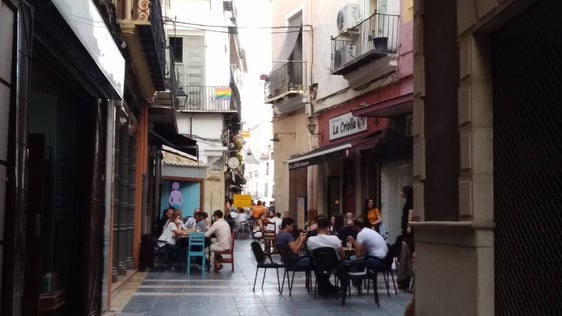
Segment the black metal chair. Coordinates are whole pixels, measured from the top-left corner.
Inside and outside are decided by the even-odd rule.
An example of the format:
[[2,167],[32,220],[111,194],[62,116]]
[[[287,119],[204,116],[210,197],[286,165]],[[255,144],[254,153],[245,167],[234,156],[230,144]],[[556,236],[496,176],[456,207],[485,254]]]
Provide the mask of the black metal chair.
[[394,275],[394,271],[392,267],[397,251],[396,245],[390,246],[392,245],[387,244],[388,252],[386,256],[383,261],[383,268],[378,271],[383,275],[383,277],[387,291],[388,296],[390,297],[390,277],[392,280],[396,296],[398,294],[395,280]]
[[[287,278],[287,282],[289,290],[289,296],[291,296],[293,286],[294,282],[294,277],[296,272],[304,272],[307,291],[310,292],[311,288],[311,273],[313,270],[313,265],[302,266],[296,265],[300,260],[304,260],[308,258],[312,264],[312,258],[309,256],[300,256],[295,259],[288,245],[283,245],[277,244],[276,246],[281,256],[282,261],[284,265],[285,269],[280,293],[282,294],[284,286],[285,278]],[[292,276],[293,277],[289,278],[289,272],[292,272]]]
[[[360,294],[361,284],[364,280],[368,280],[367,285],[367,293],[369,292],[370,282],[372,279],[374,290],[374,298],[376,303],[379,308],[380,306],[377,288],[377,278],[378,276],[377,271],[367,269],[365,263],[365,259],[361,257],[362,258],[354,258],[350,260],[344,260],[344,265],[346,272],[346,276],[349,283],[355,280],[358,285],[359,292]],[[342,301],[342,305],[346,304],[345,303],[345,293]],[[349,294],[351,297],[351,292]]]
[[261,289],[263,289],[264,282],[267,269],[276,269],[278,285],[278,289],[281,293],[281,288],[280,284],[278,269],[284,267],[283,263],[278,263],[273,261],[271,254],[265,253],[261,247],[260,243],[254,240],[251,244],[251,248],[257,263],[256,268],[256,272],[254,282],[253,291],[255,291],[255,287],[259,268],[263,268],[264,270],[262,281]]
[[[312,257],[314,265],[315,278],[314,297],[315,299],[317,293],[319,276],[322,276],[328,278],[333,274],[335,278],[335,286],[338,286],[338,279],[341,283],[343,288],[344,293],[346,289],[347,284],[345,281],[342,268],[342,264],[337,254],[335,249],[330,247],[320,247],[322,248],[317,248],[312,251]],[[341,301],[345,304],[344,300]],[[345,293],[343,294],[345,297]]]

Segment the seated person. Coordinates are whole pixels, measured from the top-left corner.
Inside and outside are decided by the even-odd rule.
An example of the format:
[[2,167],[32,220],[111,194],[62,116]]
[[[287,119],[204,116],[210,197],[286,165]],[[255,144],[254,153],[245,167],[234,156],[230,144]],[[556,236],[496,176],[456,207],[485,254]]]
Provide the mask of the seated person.
[[327,218],[327,215],[322,213],[317,215],[316,220],[308,229],[308,237],[316,236],[318,232],[318,229],[317,224],[319,220],[323,218]]
[[223,212],[220,210],[215,210],[213,214],[215,221],[205,234],[205,237],[211,237],[211,235],[215,234],[216,238],[211,239],[211,243],[210,247],[211,255],[210,262],[213,262],[216,272],[222,268],[222,264],[220,261],[220,257],[218,258],[215,257],[215,252],[229,250],[231,246],[232,242],[231,237],[231,232],[229,224],[223,219]]
[[252,235],[254,239],[258,239],[263,238],[263,232],[265,228],[268,223],[268,221],[265,213],[264,213],[256,220],[254,220],[254,226],[252,230]]
[[[329,247],[335,249],[340,259],[345,257],[345,253],[340,240],[337,236],[331,234],[329,230],[330,225],[330,221],[325,217],[319,219],[317,223],[317,235],[309,238],[308,237],[307,246],[310,253],[315,249],[325,247]],[[329,279],[329,275],[322,274],[316,275],[318,282],[318,292],[321,294],[333,294],[337,293],[338,288],[330,283]]]
[[178,227],[182,230],[186,230],[187,228],[184,221],[183,220],[183,215],[181,210],[178,210],[176,211],[175,212],[180,215],[178,215],[180,220],[179,225]]
[[238,223],[245,222],[247,221],[247,217],[243,208],[238,208],[237,211],[238,213],[236,217],[235,216],[235,221]]
[[196,213],[195,212],[194,217],[196,222],[194,226],[197,230],[201,232],[205,232],[208,230],[207,223],[208,214],[206,212],[200,211]]
[[295,229],[295,220],[287,217],[282,220],[281,229],[277,235],[276,240],[276,245],[286,246],[289,248],[294,260],[298,260],[295,262],[295,266],[302,267],[307,267],[311,265],[313,260],[308,256],[300,256],[302,248],[307,237],[305,232],[301,232],[296,239],[293,236],[293,232]]
[[160,236],[163,232],[165,227],[172,216],[174,212],[174,210],[172,207],[168,207],[168,208],[164,210],[162,216],[159,221],[158,228],[158,232],[157,230],[156,235]]
[[345,224],[338,230],[338,234],[337,234],[341,241],[343,247],[347,247],[347,240],[348,236],[352,236],[354,238],[358,237],[357,236],[357,232],[355,232],[353,221],[354,221],[354,216],[351,212],[347,212],[345,215]]
[[196,221],[195,216],[195,214],[199,212],[199,208],[195,208],[193,214],[193,216],[188,218],[185,222],[185,225],[187,229],[190,229],[195,228]]
[[357,240],[352,236],[348,236],[347,240],[348,246],[350,242],[355,249],[355,257],[366,256],[365,261],[367,268],[378,270],[383,268],[384,264],[384,260],[388,252],[388,247],[383,237],[374,230],[368,228],[362,220],[356,219],[354,222],[355,230],[357,233]]
[[180,214],[176,213],[171,217],[162,234],[158,239],[158,246],[161,247],[168,246],[170,250],[168,254],[168,260],[171,262],[176,262],[177,253],[178,253],[176,245],[177,238],[182,235],[187,236],[187,231],[182,231],[179,227],[181,220]]

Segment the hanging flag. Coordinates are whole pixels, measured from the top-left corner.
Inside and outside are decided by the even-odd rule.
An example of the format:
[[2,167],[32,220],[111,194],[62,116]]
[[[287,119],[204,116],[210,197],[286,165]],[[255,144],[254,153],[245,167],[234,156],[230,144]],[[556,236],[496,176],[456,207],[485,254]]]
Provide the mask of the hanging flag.
[[224,88],[215,88],[215,99],[218,100],[230,100],[231,98],[231,89],[228,87]]

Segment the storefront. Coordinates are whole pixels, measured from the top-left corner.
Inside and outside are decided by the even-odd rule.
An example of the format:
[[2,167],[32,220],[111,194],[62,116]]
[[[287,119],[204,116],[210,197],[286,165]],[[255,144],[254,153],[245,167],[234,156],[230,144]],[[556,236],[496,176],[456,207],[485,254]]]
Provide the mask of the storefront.
[[0,215],[3,219],[1,238],[2,290],[1,315],[33,315],[55,311],[60,315],[101,314],[103,284],[107,284],[103,262],[108,260],[108,249],[103,242],[109,242],[110,231],[106,222],[110,211],[112,184],[112,172],[113,158],[108,153],[112,152],[115,114],[124,95],[125,60],[93,3],[88,1],[78,3],[58,0],[48,2],[3,0],[1,4],[0,41],[9,45],[2,45],[0,110],[5,124],[0,124],[0,149],[1,172],[6,180],[0,188]]
[[[358,190],[365,180],[375,186],[377,181],[370,181],[363,179],[364,172],[360,170],[362,149],[373,148],[381,140],[382,134],[381,122],[371,119],[354,117],[348,109],[343,113],[327,113],[318,120],[321,127],[328,130],[326,145],[299,156],[292,157],[287,161],[290,177],[290,198],[294,205],[293,216],[297,216],[300,226],[306,220],[312,219],[309,214],[315,215],[321,213],[329,215],[340,214],[350,211],[359,214],[360,208],[357,197]],[[303,199],[305,206],[299,211],[298,205]],[[376,169],[368,171],[376,173]]]

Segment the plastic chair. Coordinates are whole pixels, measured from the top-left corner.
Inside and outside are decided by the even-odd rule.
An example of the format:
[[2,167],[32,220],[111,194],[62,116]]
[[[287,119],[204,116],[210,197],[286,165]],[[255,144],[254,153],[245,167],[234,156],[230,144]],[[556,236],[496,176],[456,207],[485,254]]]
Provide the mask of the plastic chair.
[[189,234],[188,240],[187,259],[187,275],[190,275],[191,262],[191,258],[200,257],[202,258],[202,276],[204,276],[206,268],[205,267],[206,262],[205,245],[205,233],[200,233],[194,232]]
[[[260,243],[254,240],[251,244],[251,248],[257,263],[256,268],[256,272],[254,282],[253,291],[255,291],[255,286],[257,278],[258,270],[263,267],[264,271],[262,281],[261,289],[263,289],[264,282],[267,269],[270,268],[276,269],[277,275],[278,286],[278,290],[281,291],[278,269],[284,267],[284,265],[280,263],[274,262],[270,254],[264,252],[262,248]],[[267,258],[270,261],[266,261]]]
[[[323,247],[312,250],[312,257],[314,265],[314,271],[316,276],[315,280],[314,295],[314,299],[316,296],[318,285],[318,276],[323,275],[327,277],[334,275],[336,280],[336,286],[338,285],[337,281],[339,279],[344,287],[344,293],[345,291],[346,283],[343,277],[341,266],[341,262],[337,254],[335,249],[330,247]],[[344,304],[344,300],[342,300],[342,304]]]
[[[311,272],[313,268],[312,264],[308,266],[298,266],[294,263],[296,263],[304,258],[309,258],[312,263],[312,258],[309,256],[300,256],[295,259],[294,260],[293,255],[288,245],[281,245],[277,244],[276,246],[281,256],[282,261],[284,265],[285,269],[280,293],[282,294],[284,286],[285,279],[286,277],[289,289],[289,296],[291,296],[293,286],[294,282],[294,276],[296,272],[305,272],[306,282],[306,288],[309,293],[311,289]],[[289,272],[293,272],[291,278],[289,278]]]
[[236,238],[236,230],[232,230],[231,233],[231,245],[230,249],[222,251],[215,251],[215,257],[218,255],[228,255],[228,257],[223,257],[221,263],[230,263],[232,266],[232,270],[234,273],[234,246]]

